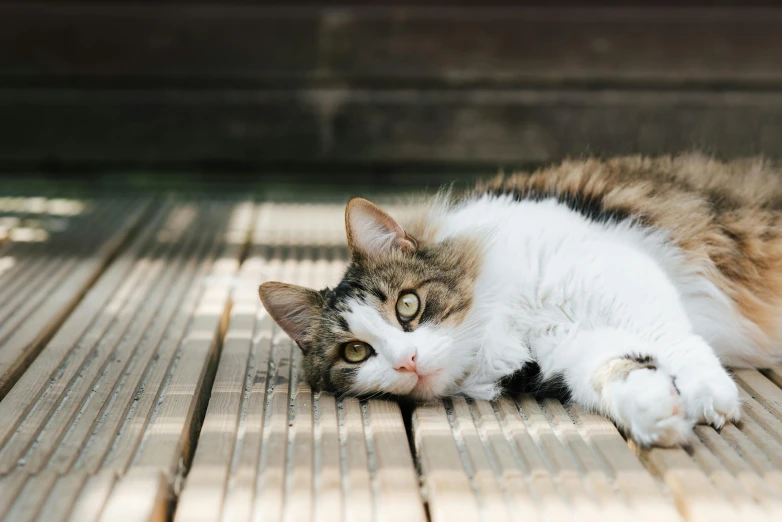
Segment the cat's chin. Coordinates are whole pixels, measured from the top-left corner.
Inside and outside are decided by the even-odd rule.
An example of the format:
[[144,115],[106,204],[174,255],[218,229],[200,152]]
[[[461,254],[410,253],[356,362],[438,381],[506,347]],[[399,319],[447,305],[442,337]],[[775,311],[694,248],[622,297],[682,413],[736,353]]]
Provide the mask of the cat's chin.
[[418,381],[408,395],[417,400],[424,401],[434,400],[442,396],[446,386],[442,382],[442,371],[438,371],[431,374],[419,376]]

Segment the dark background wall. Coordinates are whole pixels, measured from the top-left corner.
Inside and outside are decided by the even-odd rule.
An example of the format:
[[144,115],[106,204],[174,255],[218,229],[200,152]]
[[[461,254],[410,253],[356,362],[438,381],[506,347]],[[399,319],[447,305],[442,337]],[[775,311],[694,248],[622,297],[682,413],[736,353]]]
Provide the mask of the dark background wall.
[[0,172],[141,169],[298,175],[315,171],[338,177],[405,170],[423,172],[484,170],[558,160],[565,156],[589,154],[664,153],[696,148],[725,157],[753,154],[782,155],[782,6],[775,2],[563,2],[295,2],[275,6],[259,1],[147,1],[99,2],[0,2]]

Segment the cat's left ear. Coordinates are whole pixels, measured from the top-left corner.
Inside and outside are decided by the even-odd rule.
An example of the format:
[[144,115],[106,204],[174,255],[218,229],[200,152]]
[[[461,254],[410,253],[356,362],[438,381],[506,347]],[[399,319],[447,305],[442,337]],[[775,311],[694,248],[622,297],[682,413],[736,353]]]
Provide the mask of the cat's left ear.
[[348,202],[345,215],[347,238],[351,253],[355,255],[357,253],[369,256],[374,256],[388,252],[393,249],[399,249],[404,252],[410,253],[415,252],[417,245],[414,239],[406,234],[400,225],[384,211],[366,199],[360,198],[353,198]]
[[274,320],[298,345],[306,353],[309,349],[305,339],[306,335],[314,320],[322,314],[322,301],[318,292],[314,290],[300,286],[276,282],[266,282],[259,287],[259,295],[266,309]]

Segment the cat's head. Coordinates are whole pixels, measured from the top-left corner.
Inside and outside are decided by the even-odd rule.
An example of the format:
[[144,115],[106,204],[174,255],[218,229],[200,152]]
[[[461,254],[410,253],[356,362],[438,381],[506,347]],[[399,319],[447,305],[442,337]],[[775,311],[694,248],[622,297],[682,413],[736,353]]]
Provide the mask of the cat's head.
[[404,231],[394,219],[369,201],[357,198],[348,202],[345,221],[351,260],[343,280],[334,288],[316,290],[278,282],[263,283],[259,290],[261,300],[273,319],[303,349],[303,374],[314,388],[342,394],[367,395],[381,392],[427,399],[448,393],[464,375],[470,360],[463,342],[466,326],[464,322],[473,303],[473,288],[478,270],[479,257],[473,243],[466,239],[449,239],[431,244],[424,244]]

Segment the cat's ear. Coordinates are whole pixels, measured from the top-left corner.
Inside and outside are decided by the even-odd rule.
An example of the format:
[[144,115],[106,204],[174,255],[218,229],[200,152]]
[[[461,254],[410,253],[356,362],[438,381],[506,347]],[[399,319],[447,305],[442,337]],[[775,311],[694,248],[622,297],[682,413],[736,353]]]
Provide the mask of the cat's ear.
[[350,250],[352,254],[360,253],[368,256],[373,256],[387,252],[393,249],[399,249],[405,252],[411,253],[415,251],[417,247],[415,240],[409,236],[405,232],[393,218],[368,200],[360,198],[353,198],[348,202],[345,215],[347,238]]
[[309,348],[303,340],[308,329],[316,318],[322,313],[322,300],[320,295],[317,291],[300,286],[276,282],[266,282],[259,287],[259,295],[266,309],[274,320],[302,349],[306,353]]

